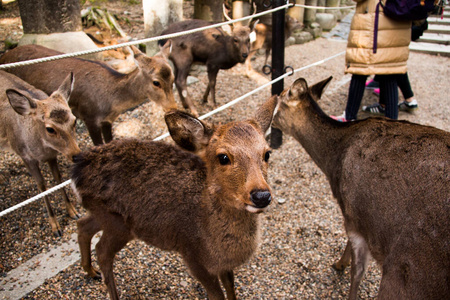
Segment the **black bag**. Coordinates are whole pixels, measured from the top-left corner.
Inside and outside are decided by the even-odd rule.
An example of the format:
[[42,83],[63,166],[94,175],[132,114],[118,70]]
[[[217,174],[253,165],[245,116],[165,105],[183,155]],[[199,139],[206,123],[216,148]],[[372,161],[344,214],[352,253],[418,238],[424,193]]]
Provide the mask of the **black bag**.
[[384,14],[388,17],[394,20],[403,21],[410,21],[426,19],[428,16],[428,14],[434,10],[436,0],[386,0],[386,3],[384,5],[379,2],[383,8]]

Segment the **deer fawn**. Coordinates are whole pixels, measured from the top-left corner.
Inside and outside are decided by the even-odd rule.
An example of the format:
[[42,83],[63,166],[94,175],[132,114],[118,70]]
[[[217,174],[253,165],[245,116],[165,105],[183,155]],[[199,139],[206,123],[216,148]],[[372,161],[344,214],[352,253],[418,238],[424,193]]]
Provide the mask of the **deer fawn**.
[[[61,176],[58,168],[57,157],[58,152],[64,155],[70,160],[80,152],[75,137],[75,127],[76,119],[72,114],[67,102],[71,93],[74,81],[73,74],[68,75],[59,88],[49,96],[15,76],[0,70],[0,149],[10,150],[20,156],[28,170],[38,184],[38,189],[42,192],[46,190],[44,179],[39,168],[39,163],[47,162],[56,182],[61,184]],[[56,236],[61,236],[61,229],[47,197],[44,198],[52,231]],[[63,188],[62,193],[69,216],[78,219],[78,214],[68,198]]]
[[[166,58],[170,52],[171,44],[167,43],[161,50],[161,52],[153,57],[148,57],[132,45],[137,68],[128,74],[122,74],[109,67],[105,63],[78,58],[68,58],[9,69],[8,71],[47,93],[56,90],[57,79],[62,77],[72,71],[77,79],[69,104],[75,116],[83,120],[95,145],[101,144],[112,140],[112,124],[120,114],[143,103],[148,99],[152,100],[161,105],[166,110],[175,109],[176,105],[173,95],[173,86],[174,76]],[[9,63],[63,54],[60,52],[37,45],[24,45],[9,51],[0,58],[0,64]]]
[[371,118],[355,122],[342,123],[329,118],[319,107],[315,101],[321,97],[324,87],[330,82],[331,77],[310,87],[303,78],[297,79],[293,85],[282,93],[278,111],[272,124],[298,140],[329,180],[333,194],[337,199],[344,217],[344,223],[349,241],[342,257],[334,266],[338,270],[342,270],[351,263],[351,283],[349,299],[356,299],[358,288],[371,256],[381,265],[383,270],[378,299],[450,299],[450,133],[431,127],[403,121],[396,121],[383,118]]
[[259,215],[271,203],[271,192],[266,180],[270,150],[264,136],[271,123],[276,101],[270,99],[257,112],[255,120],[229,123],[218,127],[212,127],[190,115],[179,111],[167,113],[165,119],[173,139],[181,148],[166,143],[131,139],[114,141],[82,153],[77,158],[72,172],[73,188],[89,214],[78,221],[78,240],[80,248],[82,268],[92,277],[98,277],[99,273],[92,267],[90,246],[93,235],[102,230],[103,234],[96,247],[99,266],[111,299],[119,299],[113,275],[113,258],[131,240],[136,238],[161,249],[179,252],[193,276],[203,284],[210,299],[224,299],[219,278],[225,287],[228,299],[236,299],[233,269],[246,262],[256,250],[259,242]]

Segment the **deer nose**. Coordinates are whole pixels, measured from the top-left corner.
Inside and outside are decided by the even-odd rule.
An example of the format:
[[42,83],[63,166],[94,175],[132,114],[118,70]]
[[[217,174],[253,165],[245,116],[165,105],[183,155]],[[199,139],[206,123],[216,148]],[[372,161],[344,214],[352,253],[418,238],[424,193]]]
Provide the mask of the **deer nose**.
[[244,53],[242,54],[243,58],[247,58],[248,57],[248,53]]
[[270,204],[271,200],[271,194],[269,191],[265,190],[256,190],[251,192],[251,200],[256,208],[264,208],[268,206]]

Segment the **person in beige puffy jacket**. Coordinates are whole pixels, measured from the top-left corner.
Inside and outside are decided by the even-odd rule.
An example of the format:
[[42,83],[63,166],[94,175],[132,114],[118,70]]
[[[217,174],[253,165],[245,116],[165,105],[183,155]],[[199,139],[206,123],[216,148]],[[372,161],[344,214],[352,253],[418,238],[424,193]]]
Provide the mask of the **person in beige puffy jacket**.
[[380,98],[384,100],[386,104],[385,116],[392,119],[398,119],[398,92],[396,76],[407,72],[407,62],[409,55],[409,45],[411,38],[411,22],[400,22],[387,18],[383,13],[383,8],[379,5],[378,21],[376,11],[379,0],[353,0],[357,2],[355,14],[352,20],[349,34],[345,60],[346,61],[345,72],[353,74],[350,85],[346,109],[343,116],[334,117],[340,121],[355,120],[361,103],[365,88],[365,83],[368,75],[378,75],[380,87]]

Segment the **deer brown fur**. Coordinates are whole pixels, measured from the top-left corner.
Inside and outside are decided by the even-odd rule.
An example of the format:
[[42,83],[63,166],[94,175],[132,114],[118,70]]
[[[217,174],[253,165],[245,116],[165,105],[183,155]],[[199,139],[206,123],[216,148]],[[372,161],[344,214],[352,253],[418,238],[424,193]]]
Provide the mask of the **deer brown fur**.
[[[198,63],[206,64],[209,82],[206,90],[203,96],[203,103],[207,102],[209,93],[211,95],[212,103],[215,104],[215,88],[217,75],[220,69],[230,69],[238,63],[244,63],[249,53],[250,43],[250,28],[246,26],[235,25],[230,34],[219,28],[215,28],[177,37],[172,39],[173,48],[169,58],[174,63],[175,77],[175,83],[182,103],[185,108],[189,108],[192,114],[199,115],[187,91],[187,84],[186,82],[192,63]],[[211,25],[212,23],[202,20],[193,19],[179,22],[172,24],[160,34],[162,35],[184,31]],[[160,40],[158,44],[163,45],[167,40]]]
[[[252,58],[256,52],[260,49],[265,48],[265,59],[264,66],[267,65],[268,58],[272,49],[272,25],[258,22],[258,23],[254,25],[255,39],[251,44],[250,49],[249,55],[245,63],[248,74],[253,71],[251,63]],[[287,14],[285,16],[285,33],[284,31],[285,40],[289,38],[295,30],[303,28],[303,24],[302,24],[296,19]]]
[[370,255],[383,267],[378,299],[450,299],[450,133],[431,127],[403,121],[396,121],[383,118],[371,118],[355,122],[342,123],[329,118],[319,107],[316,102],[321,96],[324,88],[332,77],[309,87],[304,79],[299,79],[281,95],[279,109],[272,124],[298,140],[329,180],[334,197],[336,197],[344,217],[344,224],[349,240],[343,256],[333,267],[341,271],[351,262],[351,284],[349,298],[356,299],[359,284],[367,267]]
[[[119,73],[103,63],[79,58],[69,58],[8,69],[8,71],[47,93],[49,93],[57,88],[57,82],[67,74],[72,71],[77,79],[69,104],[74,115],[84,121],[94,144],[98,145],[112,140],[112,124],[119,115],[127,110],[137,106],[149,99],[159,104],[166,110],[177,108],[173,95],[173,73],[166,59],[170,51],[170,43],[166,43],[159,54],[149,58],[133,46],[134,57],[138,67],[128,74]],[[0,58],[0,64],[9,63],[63,54],[57,51],[38,45],[24,45],[9,51]]]
[[257,248],[259,240],[259,215],[271,203],[271,192],[266,180],[270,151],[263,134],[269,128],[277,101],[270,100],[259,109],[255,119],[242,122],[235,122],[213,127],[186,113],[176,111],[166,114],[166,122],[173,139],[180,147],[161,142],[132,140],[118,140],[82,153],[77,157],[72,174],[74,188],[88,214],[78,221],[78,238],[83,269],[91,276],[98,277],[98,272],[92,267],[90,246],[92,235],[103,229],[102,237],[96,246],[99,266],[111,299],[119,299],[113,275],[113,261],[115,254],[131,240],[136,238],[164,250],[176,251],[181,255],[192,275],[202,283],[210,299],[224,299],[220,284],[222,280],[228,299],[235,299],[233,270],[248,260]]
[[[58,152],[64,155],[70,160],[80,152],[75,136],[75,130],[76,120],[67,104],[73,85],[73,74],[69,75],[50,97],[45,93],[37,89],[15,76],[0,70],[0,149],[11,151],[19,155],[36,182],[39,190],[42,192],[46,190],[44,179],[40,171],[39,164],[47,162],[56,182],[61,184],[61,176],[58,168],[57,157]],[[57,236],[61,236],[61,230],[47,196],[44,198],[52,231]],[[61,189],[68,214],[73,218],[78,218],[78,214],[66,195],[65,191]]]

